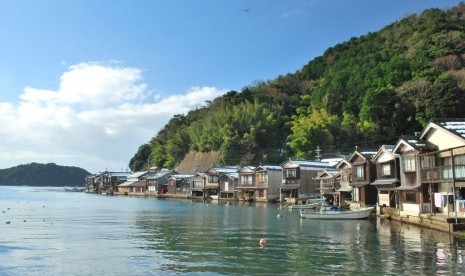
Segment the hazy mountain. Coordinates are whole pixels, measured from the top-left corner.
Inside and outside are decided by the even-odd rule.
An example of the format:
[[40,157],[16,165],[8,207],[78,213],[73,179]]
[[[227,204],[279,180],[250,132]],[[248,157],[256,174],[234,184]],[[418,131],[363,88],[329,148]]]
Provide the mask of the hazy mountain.
[[23,186],[84,186],[86,176],[92,174],[82,168],[67,166],[62,166],[51,163],[46,164],[34,163],[22,165],[14,167],[0,170],[0,185]]

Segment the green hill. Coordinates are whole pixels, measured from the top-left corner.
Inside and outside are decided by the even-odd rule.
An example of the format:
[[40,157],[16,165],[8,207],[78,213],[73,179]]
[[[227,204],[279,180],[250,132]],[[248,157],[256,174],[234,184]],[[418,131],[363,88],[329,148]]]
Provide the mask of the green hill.
[[0,185],[23,186],[74,186],[85,186],[85,177],[91,174],[83,169],[76,167],[64,166],[60,166],[53,163],[44,164],[34,163],[22,165],[14,167],[0,170]]
[[461,3],[457,6],[446,10],[430,9],[420,14],[410,15],[379,30],[331,47],[297,71],[268,81],[257,82],[238,91],[232,91],[184,115],[175,115],[168,124],[147,143],[140,147],[129,163],[132,170],[139,170],[150,165],[173,168],[190,152],[221,152],[218,163],[232,165],[243,164],[276,163],[291,157],[306,159],[314,158],[318,147],[322,156],[340,153],[350,153],[357,146],[377,148],[381,145],[395,143],[400,135],[413,133],[420,130],[431,119],[437,117],[465,117],[465,3]]

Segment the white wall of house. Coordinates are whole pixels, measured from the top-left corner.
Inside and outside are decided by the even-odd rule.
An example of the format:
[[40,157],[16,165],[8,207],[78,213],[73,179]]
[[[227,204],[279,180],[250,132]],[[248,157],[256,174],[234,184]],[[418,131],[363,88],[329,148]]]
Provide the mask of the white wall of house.
[[389,206],[390,204],[389,197],[389,193],[385,192],[380,192],[378,196],[379,196],[379,205],[384,205]]
[[407,215],[414,215],[418,216],[420,213],[420,204],[406,203],[402,203],[401,216],[402,214]]
[[279,198],[279,188],[282,182],[282,170],[267,170],[268,176],[268,186],[267,195],[266,195],[268,200],[277,199]]
[[464,140],[459,137],[451,133],[439,128],[432,130],[430,135],[427,140],[437,146],[439,150],[449,149],[452,148],[462,146],[464,145]]

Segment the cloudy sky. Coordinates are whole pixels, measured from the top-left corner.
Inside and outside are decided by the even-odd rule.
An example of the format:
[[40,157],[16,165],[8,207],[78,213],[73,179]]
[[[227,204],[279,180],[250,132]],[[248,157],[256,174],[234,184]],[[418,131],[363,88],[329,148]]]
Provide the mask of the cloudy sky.
[[129,162],[139,146],[149,141],[169,120],[174,114],[184,113],[230,90],[238,90],[257,81],[266,81],[281,75],[294,72],[330,47],[354,37],[378,30],[387,25],[406,16],[433,7],[444,9],[456,5],[461,1],[437,0],[238,0],[66,0],[23,0],[7,1],[0,0],[0,165],[0,169],[33,162],[46,163],[51,162],[67,166],[77,166],[94,173],[107,169],[115,171],[126,170]]

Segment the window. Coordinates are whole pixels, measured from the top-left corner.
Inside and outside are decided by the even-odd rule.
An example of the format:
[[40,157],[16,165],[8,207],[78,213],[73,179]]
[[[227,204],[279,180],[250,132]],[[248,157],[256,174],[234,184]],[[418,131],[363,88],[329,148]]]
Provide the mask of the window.
[[218,183],[218,176],[216,175],[209,175],[208,180],[209,183]]
[[244,185],[253,185],[252,180],[252,175],[241,175],[240,178],[241,184]]
[[259,183],[266,183],[266,174],[262,172],[263,173],[257,173],[256,176],[256,182]]
[[416,193],[414,192],[406,192],[405,197],[405,203],[417,203],[416,197]]
[[387,164],[381,164],[381,171],[383,176],[390,176],[391,174],[391,166],[388,162]]
[[286,169],[285,172],[285,177],[288,178],[297,178],[297,170],[295,169]]
[[205,185],[203,185],[203,181],[201,180],[194,180],[193,185],[194,188],[201,188]]
[[402,157],[402,161],[403,169],[404,172],[415,172],[416,168],[415,163],[415,155],[411,154],[413,155],[406,155]]
[[353,201],[355,202],[359,202],[360,200],[359,188],[358,187],[354,187],[352,193]]
[[458,178],[465,178],[465,155],[457,155],[455,156],[454,157],[455,172],[455,177]]
[[434,166],[434,156],[432,155],[421,156],[421,168],[433,168]]
[[358,179],[364,179],[365,169],[364,171],[364,167],[363,165],[359,165],[355,167],[355,177]]
[[465,155],[457,155],[453,157],[454,159],[454,174],[456,175],[452,175],[452,160],[451,156],[445,157],[442,160],[442,164],[444,165],[442,169],[442,177],[445,179],[452,179],[453,177],[458,178],[464,178],[465,176]]
[[452,179],[452,160],[451,156],[449,156],[442,159],[443,166],[444,165],[442,169],[442,175],[443,179]]
[[454,164],[457,165],[465,165],[465,155],[455,155],[454,158]]

